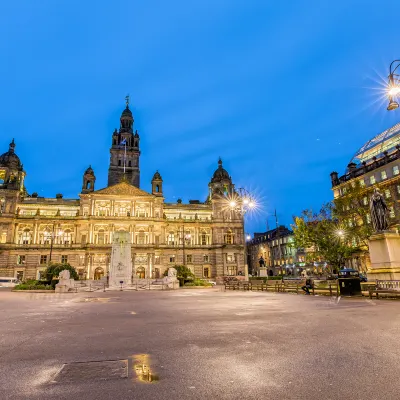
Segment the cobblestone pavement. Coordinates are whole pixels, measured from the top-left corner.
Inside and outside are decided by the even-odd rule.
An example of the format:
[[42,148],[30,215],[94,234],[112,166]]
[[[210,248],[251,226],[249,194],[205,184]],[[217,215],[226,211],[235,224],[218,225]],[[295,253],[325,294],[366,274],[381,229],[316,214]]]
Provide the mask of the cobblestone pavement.
[[218,289],[145,292],[103,292],[68,294],[41,294],[15,293],[0,288],[0,399],[60,400],[67,399],[292,399],[398,399],[400,368],[400,302],[387,300],[373,301],[365,299],[335,299],[278,293],[224,292]]

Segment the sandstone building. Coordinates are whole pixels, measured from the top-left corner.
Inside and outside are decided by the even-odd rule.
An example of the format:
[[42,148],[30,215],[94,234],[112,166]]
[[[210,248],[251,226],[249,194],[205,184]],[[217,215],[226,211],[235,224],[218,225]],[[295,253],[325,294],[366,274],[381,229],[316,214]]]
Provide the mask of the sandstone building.
[[66,200],[60,193],[54,198],[39,197],[37,193],[28,194],[25,184],[25,172],[20,159],[15,152],[15,143],[13,139],[8,151],[0,156],[0,276],[17,276],[21,278],[38,278],[50,261],[67,262],[76,268],[82,279],[99,279],[106,275],[110,265],[112,236],[114,232],[125,231],[130,233],[132,249],[132,277],[155,278],[162,275],[165,269],[176,264],[187,265],[197,277],[214,278],[226,275],[245,274],[243,218],[227,208],[226,194],[234,195],[235,189],[231,177],[223,167],[221,159],[209,183],[209,197],[203,202],[197,201],[166,203],[163,196],[163,180],[159,172],[154,173],[149,193],[140,188],[140,136],[134,129],[134,120],[128,102],[120,118],[120,128],[112,133],[107,187],[95,190],[96,177],[92,167],[87,168],[84,173],[79,198]]

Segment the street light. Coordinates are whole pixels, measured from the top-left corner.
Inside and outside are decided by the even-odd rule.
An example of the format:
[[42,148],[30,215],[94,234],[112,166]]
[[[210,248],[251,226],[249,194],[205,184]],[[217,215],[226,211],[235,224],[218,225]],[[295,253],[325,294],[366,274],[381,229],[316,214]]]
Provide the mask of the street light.
[[53,223],[51,232],[47,231],[47,230],[44,232],[47,238],[50,238],[50,250],[49,259],[49,263],[51,262],[53,246],[53,244],[55,237],[60,236],[64,233],[63,232],[61,229],[57,232],[55,230],[55,223]]
[[243,252],[245,272],[245,279],[248,280],[247,252],[246,249],[246,241],[251,239],[250,235],[246,235],[245,230],[245,221],[244,217],[246,213],[255,209],[257,204],[252,194],[243,188],[239,188],[237,193],[232,193],[231,197],[227,199],[229,206],[230,210],[235,212],[239,214],[242,218],[243,228],[244,248]]
[[[395,73],[395,72],[400,65],[400,60],[394,60],[390,65],[389,71],[387,91],[389,102],[387,109],[389,111],[395,110],[399,107],[399,103],[393,99],[400,95],[400,78],[399,80],[400,75]],[[395,67],[393,66],[396,62],[397,64]]]

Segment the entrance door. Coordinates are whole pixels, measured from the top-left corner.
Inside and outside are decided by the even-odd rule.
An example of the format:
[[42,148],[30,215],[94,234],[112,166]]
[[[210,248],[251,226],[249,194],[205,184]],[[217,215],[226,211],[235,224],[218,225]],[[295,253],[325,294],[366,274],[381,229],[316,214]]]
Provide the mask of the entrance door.
[[138,267],[136,271],[136,274],[139,279],[144,279],[145,277],[145,268],[143,267]]
[[100,280],[104,275],[104,269],[100,267],[99,267],[95,269],[94,274],[94,280]]

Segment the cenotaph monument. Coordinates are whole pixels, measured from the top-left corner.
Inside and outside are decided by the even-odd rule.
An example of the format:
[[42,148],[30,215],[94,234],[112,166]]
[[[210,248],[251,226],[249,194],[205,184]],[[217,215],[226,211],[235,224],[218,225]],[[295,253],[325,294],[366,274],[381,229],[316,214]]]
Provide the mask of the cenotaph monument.
[[367,272],[368,280],[372,281],[377,280],[400,280],[400,235],[395,231],[389,230],[388,209],[384,197],[376,188],[370,200],[370,208],[371,220],[375,233],[370,236],[369,241],[369,248],[371,265]]
[[116,232],[113,234],[112,245],[111,260],[109,274],[109,287],[118,287],[126,285],[131,283],[132,273],[131,247],[130,238],[130,232]]

